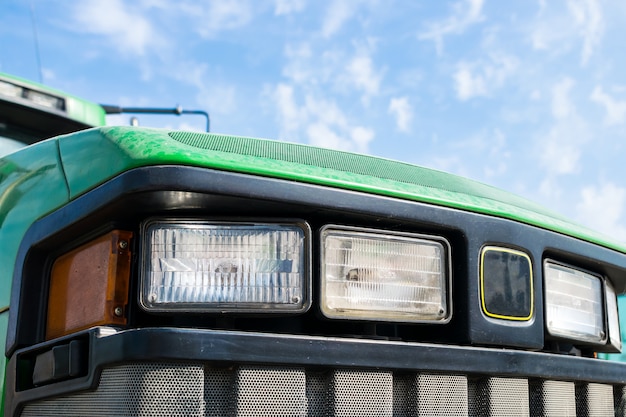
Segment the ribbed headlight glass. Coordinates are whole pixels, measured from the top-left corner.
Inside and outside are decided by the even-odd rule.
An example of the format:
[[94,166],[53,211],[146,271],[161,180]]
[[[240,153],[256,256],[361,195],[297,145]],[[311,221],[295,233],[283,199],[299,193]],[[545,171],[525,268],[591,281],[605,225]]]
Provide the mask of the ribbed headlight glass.
[[140,301],[143,307],[152,311],[167,311],[171,310],[200,311],[292,312],[301,312],[308,308],[309,286],[307,244],[308,226],[303,224],[239,223],[209,223],[198,221],[164,221],[156,220],[148,223],[144,228],[143,255],[143,271]]
[[378,231],[328,226],[321,231],[322,249],[322,262],[321,309],[324,315],[331,318],[417,322],[447,322],[452,314],[449,299],[448,243],[443,239]]
[[601,344],[606,338],[606,333],[604,325],[603,302],[603,291],[601,278],[584,271],[549,261],[545,261],[544,266],[544,279],[546,303],[546,320],[548,332],[554,336],[590,343]]

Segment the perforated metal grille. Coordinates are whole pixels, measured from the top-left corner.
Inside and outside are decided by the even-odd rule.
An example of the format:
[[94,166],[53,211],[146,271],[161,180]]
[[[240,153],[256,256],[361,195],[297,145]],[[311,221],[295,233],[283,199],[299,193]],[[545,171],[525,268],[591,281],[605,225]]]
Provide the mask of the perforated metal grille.
[[414,385],[415,393],[413,396],[417,399],[416,410],[418,415],[449,416],[468,416],[468,411],[467,378],[464,376],[429,374],[419,374],[415,376]]
[[623,416],[626,391],[624,386],[510,378],[396,372],[380,370],[330,369],[308,369],[303,367],[253,366],[216,367],[210,364],[161,363],[157,364],[128,364],[103,370],[98,388],[91,392],[81,392],[26,404],[21,416],[141,416],[145,417],[190,416],[253,417],[278,416],[326,417],[337,416],[391,416],[398,417],[429,416]]
[[491,377],[493,378],[479,378],[471,379],[469,389],[470,395],[469,414],[473,416],[529,416],[529,396],[528,381],[525,379]]
[[597,417],[614,415],[614,408],[613,387],[609,385],[592,383],[587,384],[576,384],[576,397],[577,417]]
[[558,417],[576,417],[575,384],[571,382],[560,381],[538,380],[534,380],[529,383],[531,399],[531,416]]
[[626,417],[626,386],[614,386],[614,401],[615,417]]
[[39,401],[29,404],[24,408],[22,416],[84,416],[97,417],[120,416],[167,416],[188,417],[205,415],[205,405],[203,384],[204,370],[202,365],[160,364],[131,364],[106,369],[102,372],[99,389],[93,392],[84,392],[59,398]]

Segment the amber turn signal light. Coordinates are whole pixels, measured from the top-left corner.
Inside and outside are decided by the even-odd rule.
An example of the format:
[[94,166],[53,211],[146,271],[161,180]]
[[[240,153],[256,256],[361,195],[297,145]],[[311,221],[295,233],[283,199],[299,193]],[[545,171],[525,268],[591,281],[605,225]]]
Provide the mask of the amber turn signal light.
[[128,300],[131,257],[130,244],[133,232],[114,230],[75,249],[59,257],[53,264],[50,280],[46,334],[46,340],[48,340],[98,325],[123,325],[127,324],[126,311]]

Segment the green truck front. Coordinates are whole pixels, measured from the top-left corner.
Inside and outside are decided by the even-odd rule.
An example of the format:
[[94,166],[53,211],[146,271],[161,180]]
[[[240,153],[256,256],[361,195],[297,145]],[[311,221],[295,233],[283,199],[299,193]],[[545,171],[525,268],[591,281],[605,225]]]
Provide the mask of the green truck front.
[[2,335],[6,337],[5,416],[172,416],[342,416],[625,415],[626,365],[597,358],[622,350],[616,296],[626,292],[626,248],[510,194],[462,178],[401,163],[289,143],[220,135],[125,127],[106,127],[55,137],[10,154],[0,160],[0,279],[2,283]]

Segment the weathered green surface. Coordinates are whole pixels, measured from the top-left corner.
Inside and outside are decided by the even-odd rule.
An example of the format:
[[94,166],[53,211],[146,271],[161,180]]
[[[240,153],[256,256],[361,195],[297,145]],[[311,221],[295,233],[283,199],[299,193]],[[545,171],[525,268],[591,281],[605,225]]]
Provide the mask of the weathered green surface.
[[35,82],[4,73],[0,73],[0,80],[4,80],[22,86],[63,98],[66,100],[66,116],[74,120],[90,126],[105,126],[105,113],[103,109],[100,105],[76,97]]
[[281,142],[203,133],[169,132],[164,130],[123,127],[108,127],[59,138],[61,154],[72,199],[126,170],[139,166],[173,164],[198,166],[294,180],[418,201],[511,219],[568,235],[605,246],[626,253],[626,245],[575,224],[524,199],[483,184],[441,172],[383,159]]

